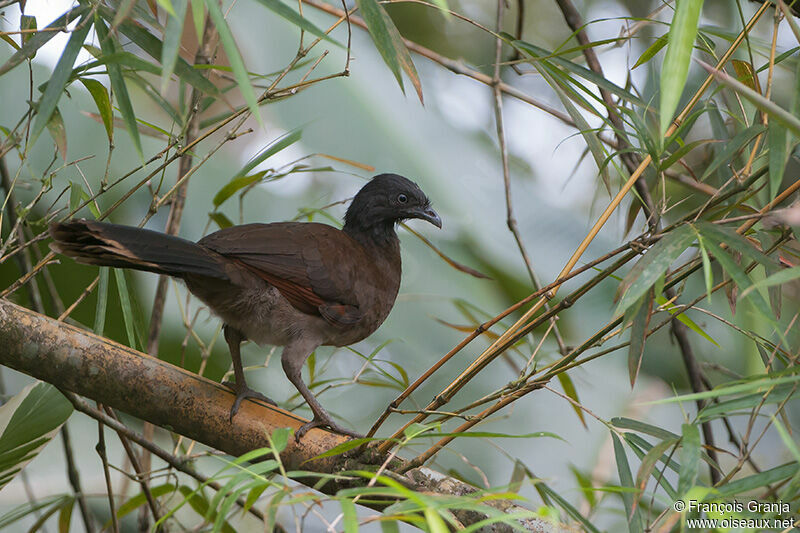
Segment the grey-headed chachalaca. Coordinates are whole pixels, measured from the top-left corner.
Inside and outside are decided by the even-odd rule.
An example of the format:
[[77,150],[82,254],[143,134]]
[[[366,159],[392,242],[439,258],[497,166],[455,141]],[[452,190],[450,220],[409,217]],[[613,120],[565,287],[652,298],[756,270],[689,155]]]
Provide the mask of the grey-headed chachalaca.
[[227,384],[237,395],[230,412],[233,418],[244,398],[269,399],[247,387],[240,357],[240,343],[248,339],[262,345],[284,345],[281,361],[286,375],[304,398],[315,416],[297,432],[297,439],[313,427],[326,426],[337,433],[357,435],[335,423],[302,380],[301,369],[307,357],[320,345],[346,346],[366,338],[381,325],[394,305],[401,279],[401,255],[394,224],[407,219],[423,219],[441,228],[441,221],[423,191],[411,181],[396,174],[381,174],[372,179],[357,193],[346,212],[343,230],[319,223],[284,222],[265,224],[246,224],[222,229],[195,242],[149,230],[88,220],[79,220],[51,224],[52,249],[83,263],[149,271],[182,279],[190,291],[224,321],[224,335],[231,353],[235,382]]

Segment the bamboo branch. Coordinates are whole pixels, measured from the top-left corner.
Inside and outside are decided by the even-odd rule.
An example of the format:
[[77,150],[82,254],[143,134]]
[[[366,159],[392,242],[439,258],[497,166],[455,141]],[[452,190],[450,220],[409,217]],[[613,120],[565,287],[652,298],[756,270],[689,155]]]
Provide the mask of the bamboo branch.
[[[233,421],[229,421],[229,410],[234,397],[224,386],[130,348],[0,299],[0,341],[5,349],[0,352],[0,363],[14,369],[55,385],[60,389],[81,395],[235,456],[269,445],[267,436],[276,429],[287,427],[297,429],[307,421],[280,408],[245,400]],[[280,458],[287,470],[302,470],[321,473],[338,473],[344,470],[375,470],[387,456],[365,462],[341,455],[319,459],[314,457],[345,441],[345,437],[316,428],[309,431],[299,443],[291,439]],[[386,473],[413,490],[463,496],[476,490],[471,486],[428,469],[411,470],[403,476],[397,473],[407,469],[407,461],[396,459]],[[557,532],[565,531],[564,527],[541,520],[526,518],[516,523],[531,531]],[[349,478],[345,481],[329,481],[319,489],[326,493],[334,493],[340,488],[358,483],[365,485],[370,480]],[[474,524],[489,517],[479,512],[452,510],[463,525]],[[507,514],[528,511],[508,501],[499,500],[489,503]],[[478,531],[513,531],[509,525],[496,523]],[[319,484],[319,478],[295,479],[310,486]]]

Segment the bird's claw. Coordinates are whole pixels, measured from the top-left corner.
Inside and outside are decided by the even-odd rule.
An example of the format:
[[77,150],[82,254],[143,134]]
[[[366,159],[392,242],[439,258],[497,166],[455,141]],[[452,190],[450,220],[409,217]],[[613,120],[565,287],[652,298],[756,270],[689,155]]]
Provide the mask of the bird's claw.
[[237,386],[235,382],[226,381],[221,383],[232,390],[236,395],[236,397],[230,412],[229,420],[232,422],[240,407],[242,401],[246,398],[260,400],[270,405],[274,406],[278,405],[275,402],[261,393],[253,390],[246,386]]
[[298,442],[310,429],[318,427],[326,427],[333,432],[339,434],[355,438],[361,438],[365,437],[361,434],[343,427],[337,424],[328,418],[322,418],[315,416],[312,420],[301,426],[295,433],[295,441]]

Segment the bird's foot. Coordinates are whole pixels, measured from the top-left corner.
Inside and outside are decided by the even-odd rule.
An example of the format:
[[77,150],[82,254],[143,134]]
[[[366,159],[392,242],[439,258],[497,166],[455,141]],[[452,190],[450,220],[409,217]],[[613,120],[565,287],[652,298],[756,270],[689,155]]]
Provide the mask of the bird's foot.
[[230,411],[229,419],[232,421],[234,416],[236,415],[240,407],[242,401],[247,398],[260,400],[268,404],[275,406],[277,405],[275,402],[261,393],[253,390],[246,386],[237,386],[237,384],[229,381],[222,382],[222,384],[232,390],[236,395],[234,403]]
[[354,438],[363,438],[363,435],[338,425],[329,418],[323,418],[315,416],[313,419],[302,426],[295,432],[295,439],[297,443],[310,429],[318,427],[326,427],[333,432],[336,433]]

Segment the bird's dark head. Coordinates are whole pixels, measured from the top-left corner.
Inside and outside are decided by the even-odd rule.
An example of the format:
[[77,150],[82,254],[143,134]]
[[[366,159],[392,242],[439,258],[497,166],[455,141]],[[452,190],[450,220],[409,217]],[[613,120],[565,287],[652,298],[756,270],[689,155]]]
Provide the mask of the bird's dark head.
[[385,233],[387,237],[393,235],[395,223],[414,218],[425,220],[441,229],[442,225],[440,217],[431,207],[430,201],[416,183],[396,174],[380,174],[368,182],[355,196],[346,213],[344,230],[349,233],[358,232],[367,232],[378,237]]

